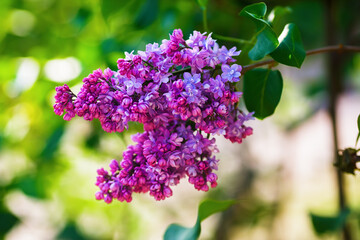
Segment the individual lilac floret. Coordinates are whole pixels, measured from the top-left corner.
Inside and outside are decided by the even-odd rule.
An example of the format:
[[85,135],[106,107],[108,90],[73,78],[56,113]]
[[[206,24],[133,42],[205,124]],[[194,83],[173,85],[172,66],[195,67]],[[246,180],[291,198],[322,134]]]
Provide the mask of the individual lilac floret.
[[242,67],[240,65],[234,64],[230,66],[223,64],[221,67],[221,68],[223,72],[221,75],[221,76],[225,81],[234,82],[238,82],[240,79]]

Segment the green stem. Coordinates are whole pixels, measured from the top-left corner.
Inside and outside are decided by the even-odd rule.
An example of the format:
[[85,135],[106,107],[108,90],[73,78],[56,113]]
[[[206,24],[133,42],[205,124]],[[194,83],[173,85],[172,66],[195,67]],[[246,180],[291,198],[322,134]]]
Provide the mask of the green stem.
[[202,13],[203,11],[203,20],[204,30],[205,32],[209,32],[207,20],[207,9],[208,8],[204,7]]
[[191,67],[185,67],[187,68],[183,68],[179,70],[172,72],[171,73],[172,75],[176,75],[181,73],[186,72],[191,70]]
[[237,38],[225,36],[217,34],[213,34],[214,38],[215,38],[226,41],[239,43],[240,44],[246,44],[253,45],[255,44],[251,41]]

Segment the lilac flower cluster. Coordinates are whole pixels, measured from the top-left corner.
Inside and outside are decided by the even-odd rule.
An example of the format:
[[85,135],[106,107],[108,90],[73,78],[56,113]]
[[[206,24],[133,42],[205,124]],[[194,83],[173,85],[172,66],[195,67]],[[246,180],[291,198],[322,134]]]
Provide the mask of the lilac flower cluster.
[[129,147],[123,154],[123,159],[119,165],[117,161],[113,160],[110,165],[111,175],[103,169],[98,169],[98,175],[96,184],[101,190],[95,194],[97,199],[104,199],[105,202],[109,203],[114,199],[130,202],[132,199],[132,192],[141,193],[149,192],[156,200],[162,200],[172,195],[172,191],[170,187],[177,184],[185,175],[189,177],[189,181],[196,189],[206,191],[209,189],[208,182],[212,188],[217,185],[217,175],[211,171],[217,168],[217,161],[212,153],[217,151],[215,144],[215,139],[210,140],[204,137],[198,131],[195,135],[190,126],[186,126],[185,122],[175,122],[167,126],[162,126],[157,129],[134,135],[132,140],[138,144]]
[[212,154],[217,151],[214,139],[208,140],[211,134],[221,135],[233,142],[241,143],[242,139],[252,134],[252,129],[244,125],[246,121],[252,119],[252,113],[246,114],[239,110],[237,105],[242,93],[235,90],[235,83],[240,80],[242,67],[236,64],[233,57],[241,53],[234,47],[229,50],[224,46],[220,47],[211,36],[195,31],[190,36],[188,40],[184,40],[182,30],[174,30],[169,40],[163,40],[162,44],[148,44],[145,51],[138,51],[138,54],[126,53],[126,57],[117,61],[118,70],[114,71],[107,69],[102,72],[99,68],[83,80],[83,85],[76,97],[66,85],[56,88],[56,92],[54,109],[56,114],[61,115],[65,113],[64,119],[69,120],[76,115],[87,120],[99,119],[103,129],[107,132],[121,132],[128,127],[129,120],[144,124],[144,133],[132,136],[136,145],[130,146],[123,154],[123,160],[118,164],[114,159],[110,165],[110,173],[102,169],[98,170],[98,176],[96,184],[100,189],[95,197],[109,203],[114,199],[131,202],[133,192],[149,192],[157,201],[173,195],[170,186],[176,185],[182,177],[187,176],[189,181],[198,190],[207,191],[211,187],[216,187],[217,175],[212,171],[217,169],[217,161]]

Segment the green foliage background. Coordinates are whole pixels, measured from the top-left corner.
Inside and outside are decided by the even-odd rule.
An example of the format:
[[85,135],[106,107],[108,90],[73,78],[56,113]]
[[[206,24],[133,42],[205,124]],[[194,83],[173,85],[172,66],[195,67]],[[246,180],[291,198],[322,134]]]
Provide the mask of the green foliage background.
[[[49,226],[53,231],[53,238],[68,239],[143,239],[151,229],[142,228],[146,223],[140,210],[134,205],[116,203],[109,206],[94,200],[96,168],[102,166],[106,167],[112,158],[120,159],[122,152],[130,141],[128,134],[105,134],[101,129],[98,122],[88,123],[81,120],[69,124],[53,113],[52,106],[55,86],[62,84],[49,79],[44,70],[49,60],[72,57],[78,60],[81,65],[81,72],[74,78],[66,82],[70,86],[77,86],[82,79],[95,69],[109,67],[116,70],[116,60],[124,56],[124,51],[143,50],[147,43],[160,42],[175,28],[181,28],[187,37],[193,30],[203,30],[201,9],[195,0],[170,1],[166,0],[86,0],[0,0],[0,112],[0,238],[4,237],[15,227],[26,221],[26,216],[15,210],[11,202],[24,196],[42,204],[49,204],[50,209],[55,208]],[[324,1],[266,1],[270,9],[278,5],[292,7],[290,12],[283,8],[277,9],[280,13],[273,26],[278,36],[287,22],[293,22],[299,27],[306,50],[325,45]],[[208,0],[208,24],[211,31],[218,34],[250,40],[256,30],[255,25],[248,19],[238,16],[242,8],[255,1],[236,1]],[[352,30],[359,26],[358,1],[346,1],[340,3],[336,13],[337,23],[342,31],[340,40],[359,44],[359,33]],[[260,200],[259,204],[245,211],[250,211],[248,220],[238,219],[235,224],[256,224],[256,211],[273,216],[273,207],[262,204]],[[23,83],[20,71],[21,63],[30,60],[39,70],[34,83]],[[323,79],[319,79],[320,84],[304,86],[303,95],[315,101],[324,101],[313,97],[326,90]],[[347,75],[355,75],[360,72],[360,58],[357,56],[346,59]],[[234,45],[243,50],[238,62],[245,65],[251,62],[247,54],[250,45],[219,41],[229,47]],[[358,77],[345,84],[358,89],[360,85]],[[211,194],[219,198],[227,196],[220,190]],[[142,126],[132,126],[132,133]],[[160,224],[168,225],[171,221]],[[156,208],[156,203],[150,206]]]

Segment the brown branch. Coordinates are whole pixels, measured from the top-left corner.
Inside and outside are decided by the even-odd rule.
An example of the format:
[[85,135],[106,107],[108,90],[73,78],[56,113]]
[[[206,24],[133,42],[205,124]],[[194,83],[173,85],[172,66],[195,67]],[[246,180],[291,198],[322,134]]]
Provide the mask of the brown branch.
[[[360,52],[360,46],[351,46],[339,44],[339,45],[328,46],[307,51],[306,54],[307,56],[312,55],[328,52],[334,52],[338,51],[339,53],[348,52]],[[267,60],[248,65],[242,67],[242,69],[241,73],[243,74],[248,71],[257,67],[269,65],[277,63],[278,62],[272,59],[268,59],[270,60]],[[190,71],[192,69],[189,67],[185,67],[187,68],[182,68],[182,69],[171,72],[171,75],[175,75]],[[205,67],[205,69],[214,69],[210,67],[209,67]],[[218,65],[215,67],[217,68],[220,66]]]
[[[328,46],[307,51],[306,54],[307,56],[321,53],[330,52],[334,52],[336,51],[340,53],[347,52],[360,52],[360,46],[351,46],[339,44],[339,45]],[[268,65],[276,63],[276,61],[272,59],[268,59],[270,60],[267,60],[248,65],[244,66],[243,65],[242,74],[243,74],[248,71],[255,68],[262,66]]]

